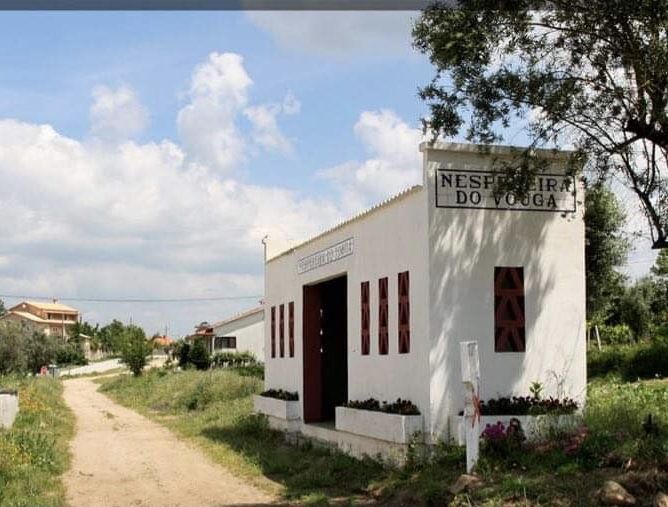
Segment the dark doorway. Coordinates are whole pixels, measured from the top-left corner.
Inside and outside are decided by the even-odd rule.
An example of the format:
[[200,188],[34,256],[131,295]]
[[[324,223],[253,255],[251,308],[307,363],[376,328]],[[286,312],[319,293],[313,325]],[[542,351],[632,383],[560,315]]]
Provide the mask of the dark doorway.
[[347,358],[347,277],[343,276],[324,282],[303,288],[304,306],[303,320],[304,354],[304,421],[308,423],[334,420],[335,408],[347,401],[348,393]]

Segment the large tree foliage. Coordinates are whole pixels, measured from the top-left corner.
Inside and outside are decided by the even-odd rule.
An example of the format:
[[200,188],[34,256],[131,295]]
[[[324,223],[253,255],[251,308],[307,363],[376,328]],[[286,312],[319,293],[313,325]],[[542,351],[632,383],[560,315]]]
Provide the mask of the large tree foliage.
[[625,263],[630,245],[624,233],[625,214],[614,193],[603,185],[597,184],[588,188],[585,213],[585,237],[586,241],[585,252],[587,292],[587,317],[595,321],[602,321],[606,319],[614,299],[624,292],[624,276],[616,270]]
[[[617,178],[636,194],[647,219],[655,248],[668,248],[668,114],[668,3],[664,0],[553,0],[549,2],[522,0],[506,3],[503,10],[492,0],[460,0],[457,9],[438,2],[424,11],[414,27],[415,46],[430,57],[437,70],[435,79],[419,93],[430,106],[431,113],[424,126],[435,135],[454,136],[465,128],[468,141],[493,143],[503,141],[503,129],[517,119],[525,120],[532,148],[573,144],[588,161],[586,169],[601,179]],[[520,166],[521,177],[507,179],[515,190],[524,191],[537,167],[528,162]]]
[[123,331],[120,339],[121,343],[120,349],[121,361],[126,364],[134,376],[140,376],[144,368],[148,362],[148,359],[152,351],[152,347],[149,341],[147,341],[144,331],[139,327],[134,325],[127,325]]

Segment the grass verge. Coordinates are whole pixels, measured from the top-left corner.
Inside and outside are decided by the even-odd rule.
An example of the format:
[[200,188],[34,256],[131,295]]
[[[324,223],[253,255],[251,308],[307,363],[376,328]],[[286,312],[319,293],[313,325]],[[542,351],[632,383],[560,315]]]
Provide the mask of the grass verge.
[[[263,389],[261,380],[251,375],[244,376],[230,370],[171,372],[155,370],[139,378],[100,379],[102,390],[121,403],[145,414],[199,445],[216,461],[250,482],[278,495],[291,504],[339,504],[378,503],[386,505],[459,505],[586,506],[598,504],[593,495],[606,479],[617,480],[639,499],[638,505],[651,505],[651,497],[657,490],[668,491],[668,439],[668,384],[661,381],[627,383],[612,377],[595,381],[589,385],[589,404],[580,433],[546,435],[541,443],[507,448],[502,454],[486,451],[477,469],[485,484],[480,490],[455,496],[448,490],[464,469],[464,449],[442,443],[428,453],[419,445],[412,446],[408,465],[400,469],[386,468],[370,460],[360,461],[339,453],[308,446],[297,447],[286,445],[281,434],[268,429],[264,419],[251,414],[251,395]],[[645,421],[650,411],[657,431],[647,431]]]
[[52,507],[64,505],[65,491],[59,476],[68,468],[69,458],[68,443],[74,432],[74,416],[64,403],[62,396],[63,387],[60,381],[49,378],[34,378],[0,377],[0,387],[18,389],[20,410],[12,429],[0,430],[0,507],[10,507],[37,506]]

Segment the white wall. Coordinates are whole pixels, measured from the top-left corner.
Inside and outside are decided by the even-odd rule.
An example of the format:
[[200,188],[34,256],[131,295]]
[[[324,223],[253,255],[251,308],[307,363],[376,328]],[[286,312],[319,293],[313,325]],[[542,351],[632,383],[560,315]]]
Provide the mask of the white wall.
[[[350,400],[371,398],[392,401],[399,397],[413,401],[423,412],[428,421],[429,393],[429,353],[427,297],[427,213],[424,189],[418,188],[394,201],[295,250],[267,262],[265,282],[265,349],[267,353],[265,375],[266,387],[296,390],[303,401],[302,297],[303,286],[347,274],[348,344],[348,391]],[[287,305],[291,300],[295,302],[295,358],[270,358],[271,320],[271,307],[276,306],[276,323],[279,324],[278,305],[286,304],[286,357],[287,353]],[[410,313],[411,345],[409,354],[398,354],[398,301],[397,274],[407,270],[410,274]],[[354,238],[354,254],[302,274],[297,273],[297,262],[304,257],[324,249],[350,237]],[[388,277],[389,311],[389,355],[378,355],[378,278]],[[361,322],[360,285],[362,281],[370,281],[370,331],[371,353],[366,356],[361,355]],[[276,334],[278,356],[278,330]]]
[[[435,169],[445,167],[460,169],[489,169],[495,157],[505,158],[503,154],[484,157],[462,145],[449,145],[455,151],[431,150],[426,151],[425,168],[429,212],[430,318],[429,324],[432,343],[430,359],[431,376],[432,432],[438,435],[447,432],[447,417],[463,409],[459,341],[478,340],[482,378],[481,399],[510,394],[526,395],[531,381],[540,381],[546,386],[546,395],[567,395],[584,400],[586,387],[585,310],[584,236],[582,188],[578,189],[577,213],[435,208]],[[526,352],[494,352],[494,266],[523,266],[525,287]],[[552,172],[563,165],[563,160],[554,159]]]
[[265,331],[264,320],[264,313],[260,311],[214,328],[213,327],[215,336],[236,336],[236,349],[223,349],[213,352],[224,351],[233,351],[242,352],[247,351],[253,353],[259,361],[265,361],[265,344],[264,335]]

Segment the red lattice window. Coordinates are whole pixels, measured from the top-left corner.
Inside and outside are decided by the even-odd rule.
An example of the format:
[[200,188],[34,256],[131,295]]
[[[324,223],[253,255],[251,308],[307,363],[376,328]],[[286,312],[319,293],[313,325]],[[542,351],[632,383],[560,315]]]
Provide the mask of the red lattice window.
[[495,316],[495,352],[525,352],[525,297],[523,267],[495,267],[494,276]]
[[289,357],[294,357],[294,302],[290,302],[288,306],[288,328],[289,350]]
[[270,330],[271,336],[271,357],[274,358],[276,357],[276,309],[274,305],[271,308],[271,332]]
[[362,355],[370,355],[370,297],[369,290],[370,292],[369,281],[361,282],[361,351]]
[[410,316],[409,293],[409,271],[398,273],[398,349],[400,354],[406,353],[410,353]]
[[388,322],[388,278],[387,277],[379,279],[379,329],[378,333],[379,345],[379,354],[384,355],[389,353]]
[[284,316],[285,318],[284,311],[284,304],[279,305],[279,343],[280,357],[283,358],[285,354],[285,349]]

